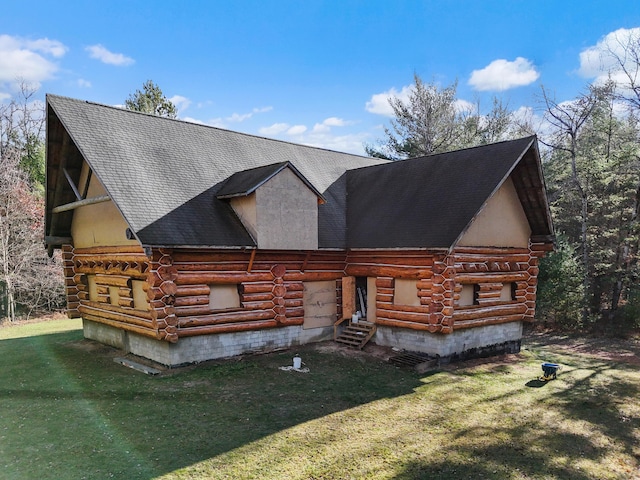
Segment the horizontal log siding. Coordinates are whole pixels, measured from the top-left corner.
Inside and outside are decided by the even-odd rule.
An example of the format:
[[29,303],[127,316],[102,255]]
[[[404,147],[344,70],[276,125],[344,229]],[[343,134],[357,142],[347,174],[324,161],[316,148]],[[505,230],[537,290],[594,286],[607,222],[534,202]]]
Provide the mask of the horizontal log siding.
[[[453,251],[456,287],[457,292],[461,291],[464,284],[478,284],[477,300],[478,305],[458,306],[459,292],[456,297],[456,303],[453,315],[453,328],[460,329],[517,321],[532,321],[535,313],[535,299],[537,280],[537,266],[539,255],[530,248],[484,248],[462,247]],[[500,298],[503,284],[515,284],[514,297],[509,301]]]
[[[251,251],[202,251],[154,249],[149,257],[136,247],[115,247],[104,249],[74,249],[69,246],[62,247],[69,316],[81,314],[88,319],[174,343],[183,336],[241,331],[290,325],[300,325],[304,322],[303,285],[305,281],[335,280],[338,305],[338,318],[342,318],[342,277],[347,276],[376,277],[376,324],[433,332],[450,333],[456,329],[514,321],[534,319],[538,264],[547,249],[534,246],[526,249],[484,248],[458,248],[450,255],[435,252],[413,251],[287,252]],[[210,307],[211,284],[238,284],[240,307],[217,309]],[[395,278],[415,280],[420,305],[394,305]],[[479,306],[458,306],[463,284],[480,284]],[[133,281],[142,281],[148,304],[146,309],[135,308]],[[515,283],[515,298],[508,302],[499,299],[503,283]],[[93,275],[98,295],[94,302],[89,299],[87,275]],[[110,296],[116,293],[119,299],[112,304]]]
[[[238,252],[215,251],[209,252],[176,250],[171,253],[171,265],[176,273],[174,281],[176,288],[173,303],[178,321],[177,337],[203,334],[233,332],[292,325],[300,325],[304,323],[303,282],[321,280],[339,280],[344,276],[345,258],[344,253],[320,252],[280,252],[258,251],[252,256],[252,251]],[[227,284],[238,285],[240,306],[236,308],[216,309],[209,305],[209,291],[212,284]]]
[[73,259],[73,247],[70,245],[63,245],[61,249],[62,251],[63,274],[65,279],[65,292],[67,303],[67,314],[68,318],[77,318],[81,316],[81,314],[78,309],[80,303],[79,292],[77,285],[80,275],[76,274]]
[[[134,246],[81,248],[75,249],[70,246],[64,246],[63,253],[68,292],[71,287],[77,293],[73,296],[67,296],[69,306],[75,305],[75,311],[83,318],[160,340],[170,340],[175,333],[177,324],[166,318],[169,313],[163,303],[156,308],[149,304],[141,308],[135,308],[133,294],[132,281],[146,282],[153,264],[140,248]],[[96,286],[97,297],[93,300],[89,299],[88,279],[91,275]],[[149,285],[145,283],[145,288],[149,291]]]
[[[421,251],[352,251],[348,253],[346,273],[353,276],[376,277],[376,318],[371,320],[380,325],[436,332],[447,333],[451,331],[451,311],[447,310],[452,303],[451,292],[446,292],[443,283],[449,274],[446,270],[448,266],[442,263],[446,257],[442,254],[437,254]],[[416,291],[421,305],[399,305],[394,303],[395,289],[395,279],[406,279],[415,280]],[[374,292],[368,292],[370,296]]]

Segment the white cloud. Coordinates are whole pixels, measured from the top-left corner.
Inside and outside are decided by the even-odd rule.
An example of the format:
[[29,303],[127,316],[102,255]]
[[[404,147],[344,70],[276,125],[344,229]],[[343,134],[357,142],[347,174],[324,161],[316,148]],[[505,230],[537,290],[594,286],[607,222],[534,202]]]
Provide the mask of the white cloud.
[[174,95],[174,96],[168,99],[177,109],[179,111],[184,111],[190,106],[192,102],[187,98],[183,96],[179,95]]
[[313,128],[312,131],[315,133],[327,133],[331,130],[330,126],[327,125],[323,123],[316,123]]
[[127,66],[135,63],[134,59],[123,54],[119,53],[114,53],[110,51],[101,44],[97,44],[84,48],[90,55],[90,57],[98,60],[106,64],[118,66]]
[[[221,128],[229,128],[229,123],[240,123],[245,121],[251,118],[256,114],[268,112],[274,109],[272,108],[274,107],[269,106],[265,107],[255,108],[250,112],[241,114],[235,112],[229,116],[225,117],[219,117],[209,120],[206,124],[214,126]],[[197,104],[198,107],[204,106],[204,104]],[[266,130],[272,127],[264,127]],[[264,133],[264,135],[270,135],[270,133]],[[283,131],[290,127],[288,125]]]
[[640,70],[639,66],[628,51],[629,45],[635,45],[637,49],[640,44],[640,27],[629,29],[621,28],[606,35],[599,40],[596,45],[587,48],[580,53],[580,63],[579,74],[587,78],[594,78],[596,83],[602,83],[610,77],[624,88],[628,87],[629,79],[622,69],[622,65],[637,82],[639,80]]
[[453,102],[455,110],[459,113],[466,112],[475,112],[477,109],[477,105],[470,102],[466,100],[461,99],[457,99]]
[[84,88],[89,88],[92,86],[91,82],[85,79],[80,78],[77,81],[78,86]]
[[540,75],[533,64],[528,60],[522,57],[518,57],[513,61],[509,61],[502,59],[495,60],[483,69],[473,71],[468,83],[477,90],[482,91],[504,91],[512,88],[529,85],[537,80]]
[[260,135],[268,136],[272,136],[277,135],[286,131],[290,128],[290,125],[286,123],[276,123],[269,126],[260,128],[258,131]]
[[47,38],[32,40],[25,42],[26,47],[32,50],[39,51],[57,58],[64,56],[68,48],[60,42],[56,40],[51,40]]
[[298,143],[315,147],[327,149],[336,151],[352,153],[359,155],[364,155],[364,143],[370,140],[370,135],[365,132],[360,132],[342,135],[333,135],[325,133],[320,133],[312,132],[295,136],[292,140]]
[[337,117],[330,117],[325,119],[322,123],[316,123],[314,126],[312,131],[316,133],[325,133],[330,131],[332,127],[343,127],[354,124],[354,122],[345,120],[341,118]]
[[180,117],[180,120],[187,122],[193,123],[201,125],[208,125],[204,121],[190,117]]
[[286,133],[289,135],[299,135],[307,131],[307,127],[303,125],[294,125],[288,129]]
[[58,70],[58,65],[45,57],[61,58],[68,49],[61,42],[45,38],[32,40],[6,35],[0,35],[0,83],[14,84],[22,80],[31,83],[34,87],[39,88],[40,82],[52,78]]
[[267,107],[255,108],[250,112],[242,114],[234,113],[230,116],[225,119],[226,121],[236,123],[242,122],[251,118],[258,113],[263,113],[271,111],[274,107],[268,106]]
[[371,99],[366,102],[365,108],[368,112],[391,117],[395,116],[393,110],[389,102],[390,97],[394,97],[398,98],[404,102],[408,102],[409,96],[413,88],[413,84],[408,86],[404,86],[399,92],[394,88],[392,88],[388,91],[372,95]]
[[323,124],[332,127],[340,127],[348,125],[351,122],[348,122],[341,118],[335,117],[329,117],[323,121]]
[[11,98],[11,94],[2,92],[0,92],[0,102],[1,102],[10,98]]
[[252,113],[239,114],[235,112],[230,116],[225,118],[227,121],[237,123],[243,122],[243,121],[248,119],[252,117]]

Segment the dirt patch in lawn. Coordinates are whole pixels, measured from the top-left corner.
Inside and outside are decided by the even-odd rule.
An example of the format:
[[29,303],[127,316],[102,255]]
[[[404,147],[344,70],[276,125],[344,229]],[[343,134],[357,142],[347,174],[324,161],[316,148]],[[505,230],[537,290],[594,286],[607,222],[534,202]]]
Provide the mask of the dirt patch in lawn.
[[523,344],[534,347],[543,346],[552,346],[557,350],[567,354],[576,353],[597,359],[637,366],[640,366],[640,337],[624,338],[618,338],[602,336],[583,336],[560,334],[549,332],[534,332],[527,335],[523,340]]

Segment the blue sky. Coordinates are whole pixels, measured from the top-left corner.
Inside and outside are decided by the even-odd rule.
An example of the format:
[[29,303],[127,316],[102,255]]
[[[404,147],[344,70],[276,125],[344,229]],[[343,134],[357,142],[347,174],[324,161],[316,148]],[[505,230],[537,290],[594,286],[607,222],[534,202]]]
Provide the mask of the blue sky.
[[166,1],[158,0],[98,1],[2,0],[0,11],[0,101],[14,94],[16,78],[21,77],[39,86],[39,95],[53,93],[117,106],[150,78],[177,104],[180,118],[259,135],[363,154],[363,143],[372,143],[383,136],[382,126],[389,123],[388,95],[405,95],[415,72],[424,80],[446,86],[457,80],[459,99],[489,107],[492,95],[499,95],[513,110],[536,106],[541,84],[556,95],[558,101],[573,99],[597,75],[598,43],[616,30],[640,28],[640,5],[637,0],[423,1],[274,1]]

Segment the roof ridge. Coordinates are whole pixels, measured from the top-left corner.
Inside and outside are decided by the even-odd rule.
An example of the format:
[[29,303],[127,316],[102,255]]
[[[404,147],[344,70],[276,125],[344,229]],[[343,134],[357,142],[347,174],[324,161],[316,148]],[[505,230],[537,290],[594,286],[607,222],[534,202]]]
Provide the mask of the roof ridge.
[[[253,138],[291,145],[297,147],[301,147],[333,153],[337,153],[343,155],[347,155],[358,158],[367,159],[371,159],[372,157],[320,147],[284,140],[223,128],[203,123],[193,122],[177,118],[170,118],[139,111],[131,110],[113,105],[110,105],[88,100],[83,100],[66,96],[47,93],[45,100],[51,97],[58,98],[80,103],[84,103],[100,107],[112,109],[121,112],[136,114],[189,125],[202,127],[235,134]],[[377,159],[381,161],[386,159]]]
[[497,146],[501,144],[521,141],[528,140],[532,140],[538,137],[536,134],[510,139],[503,140],[496,142],[492,142],[484,144],[465,147],[444,152],[433,153],[425,155],[398,160],[395,162],[399,161],[410,160],[430,157],[455,153],[491,146]]

